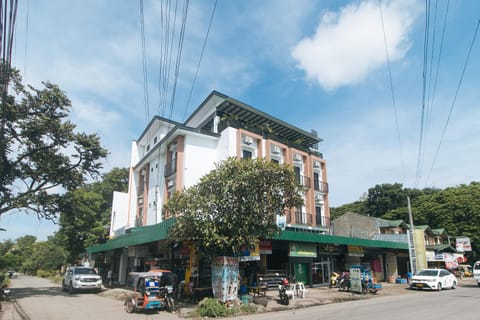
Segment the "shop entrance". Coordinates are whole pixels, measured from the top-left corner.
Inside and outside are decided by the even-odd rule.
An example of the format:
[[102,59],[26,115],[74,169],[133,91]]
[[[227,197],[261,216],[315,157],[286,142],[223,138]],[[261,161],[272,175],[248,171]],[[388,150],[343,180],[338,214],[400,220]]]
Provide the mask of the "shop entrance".
[[318,257],[317,261],[312,264],[312,284],[317,285],[328,285],[330,275],[332,272],[332,262],[330,257],[321,256],[319,257]]
[[295,280],[298,282],[302,282],[305,284],[309,284],[308,273],[308,263],[294,263],[294,270]]

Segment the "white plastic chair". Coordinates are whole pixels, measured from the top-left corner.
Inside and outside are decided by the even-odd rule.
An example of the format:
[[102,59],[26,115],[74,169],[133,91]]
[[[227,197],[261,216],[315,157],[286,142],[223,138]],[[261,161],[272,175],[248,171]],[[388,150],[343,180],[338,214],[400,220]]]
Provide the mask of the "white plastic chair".
[[304,299],[306,297],[307,289],[305,289],[305,286],[303,282],[298,282],[296,285],[296,295],[301,298]]

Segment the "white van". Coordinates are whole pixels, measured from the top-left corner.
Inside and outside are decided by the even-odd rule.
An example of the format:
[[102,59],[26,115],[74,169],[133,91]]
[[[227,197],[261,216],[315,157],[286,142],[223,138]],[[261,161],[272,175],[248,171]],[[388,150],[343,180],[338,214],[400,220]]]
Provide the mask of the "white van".
[[480,287],[480,261],[476,261],[473,266],[473,275],[477,283],[478,287]]

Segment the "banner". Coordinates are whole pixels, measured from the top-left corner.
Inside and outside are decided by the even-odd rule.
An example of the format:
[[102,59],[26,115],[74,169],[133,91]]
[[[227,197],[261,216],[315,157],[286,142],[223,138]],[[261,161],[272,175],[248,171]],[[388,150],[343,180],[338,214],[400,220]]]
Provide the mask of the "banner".
[[317,257],[316,246],[316,244],[314,243],[292,242],[290,242],[290,251],[289,256],[292,257]]
[[456,250],[459,252],[463,252],[472,251],[470,240],[468,237],[460,237],[456,238]]
[[212,289],[214,297],[223,302],[234,300],[237,298],[238,287],[239,273],[239,257],[233,257],[221,256],[213,260],[212,265],[211,271],[212,279]]

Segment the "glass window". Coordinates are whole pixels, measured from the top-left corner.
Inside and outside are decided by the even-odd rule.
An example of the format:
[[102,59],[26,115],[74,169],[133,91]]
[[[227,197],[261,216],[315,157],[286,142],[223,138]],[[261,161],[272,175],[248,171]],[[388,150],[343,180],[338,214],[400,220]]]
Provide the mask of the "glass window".
[[242,150],[242,158],[245,159],[252,159],[252,152],[248,150]]

